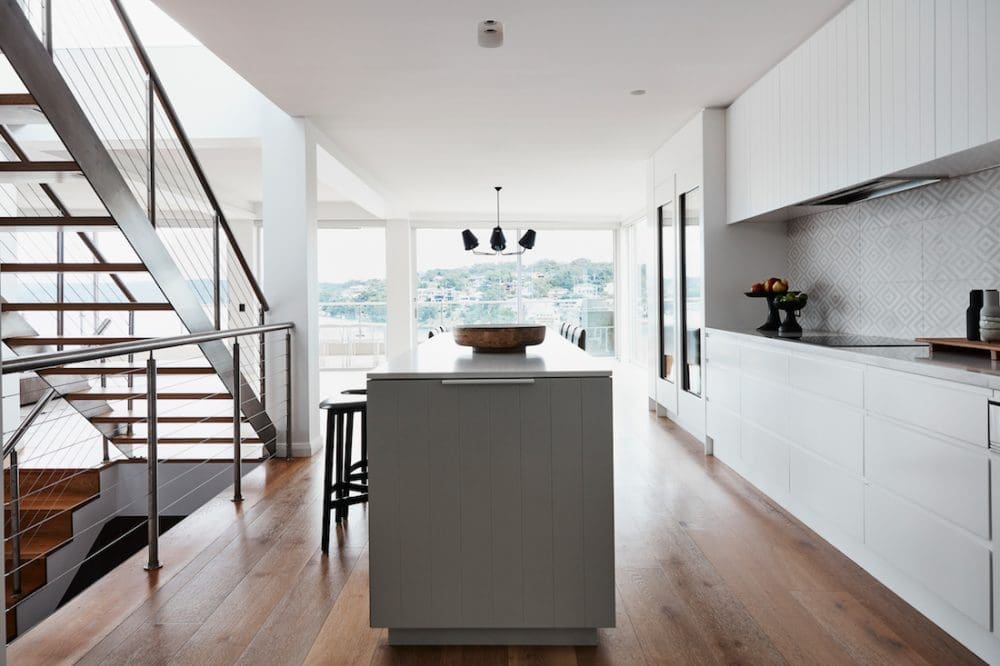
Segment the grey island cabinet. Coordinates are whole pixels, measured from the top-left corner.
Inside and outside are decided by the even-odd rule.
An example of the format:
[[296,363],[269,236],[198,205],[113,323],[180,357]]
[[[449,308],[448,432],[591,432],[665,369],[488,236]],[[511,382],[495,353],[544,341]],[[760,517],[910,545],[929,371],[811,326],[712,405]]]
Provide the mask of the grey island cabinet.
[[612,394],[610,365],[592,358],[564,340],[550,335],[550,339],[522,354],[479,354],[457,345],[447,336],[439,336],[368,374],[368,420],[371,625],[388,628],[390,644],[595,644],[598,628],[615,626],[614,564]]

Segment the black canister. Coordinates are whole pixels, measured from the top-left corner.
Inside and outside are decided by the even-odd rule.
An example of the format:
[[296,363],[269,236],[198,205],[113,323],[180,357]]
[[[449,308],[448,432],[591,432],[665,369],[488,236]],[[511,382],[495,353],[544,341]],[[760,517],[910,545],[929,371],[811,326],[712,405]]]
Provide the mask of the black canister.
[[980,341],[980,314],[984,301],[984,295],[983,290],[971,290],[969,296],[969,306],[966,312],[967,339],[971,341]]

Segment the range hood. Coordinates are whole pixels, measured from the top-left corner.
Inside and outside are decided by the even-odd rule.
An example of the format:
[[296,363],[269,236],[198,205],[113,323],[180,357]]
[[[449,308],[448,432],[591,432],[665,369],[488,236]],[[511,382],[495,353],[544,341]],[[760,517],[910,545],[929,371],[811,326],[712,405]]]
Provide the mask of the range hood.
[[893,194],[939,182],[943,177],[919,177],[915,178],[893,177],[884,177],[846,188],[802,202],[798,206],[825,206],[838,207]]

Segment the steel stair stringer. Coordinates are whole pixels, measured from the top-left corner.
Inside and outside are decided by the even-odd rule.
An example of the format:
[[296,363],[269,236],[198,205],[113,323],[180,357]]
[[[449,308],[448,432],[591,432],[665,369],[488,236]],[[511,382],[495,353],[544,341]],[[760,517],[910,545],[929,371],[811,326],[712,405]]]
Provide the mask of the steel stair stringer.
[[[215,331],[213,323],[203,310],[197,295],[172,259],[150,222],[146,212],[139,204],[42,42],[38,38],[16,0],[0,0],[0,48],[89,182],[91,186],[189,332],[196,333]],[[276,446],[276,428],[260,402],[254,387],[241,373],[239,377],[242,411],[270,454]],[[198,345],[229,391],[234,392],[233,359],[228,347],[220,340]]]

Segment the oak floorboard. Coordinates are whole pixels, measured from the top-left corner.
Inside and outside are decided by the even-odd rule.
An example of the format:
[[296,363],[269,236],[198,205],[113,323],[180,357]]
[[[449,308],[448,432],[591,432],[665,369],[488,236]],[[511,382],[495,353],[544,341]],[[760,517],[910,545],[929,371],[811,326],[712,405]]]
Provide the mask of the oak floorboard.
[[304,497],[313,498],[319,491],[321,475],[309,473],[318,466],[312,466],[309,471],[294,481],[299,493],[290,493],[275,500],[260,517],[244,527],[222,552],[156,612],[157,622],[205,622],[216,610],[224,600],[249,573],[265,554],[282,539],[289,527],[288,517],[294,514]]
[[312,557],[300,573],[298,582],[291,588],[282,602],[274,608],[236,663],[243,665],[270,666],[277,663],[299,664],[304,661],[324,622],[360,558],[363,550],[356,548],[344,548],[333,552],[327,557],[317,547]]
[[173,663],[172,658],[177,646],[185,641],[197,631],[200,625],[192,623],[179,623],[163,624],[157,623],[144,627],[134,640],[122,643],[101,658],[100,663],[104,666],[127,666],[136,664],[151,665],[164,665]]
[[[8,646],[7,657],[9,662],[29,666],[36,664],[46,665],[77,662],[124,624],[144,625],[144,619],[134,612],[162,592],[163,588],[176,578],[185,579],[194,573],[189,565],[216,542],[216,538],[206,539],[205,534],[217,534],[223,526],[232,525],[235,511],[232,503],[221,496],[209,501],[194,514],[163,535],[160,541],[162,569],[148,573],[141,570],[146,558],[145,551],[138,553],[104,577],[98,585],[93,585]],[[273,461],[248,473],[244,481],[244,512],[266,510],[266,500],[283,489],[286,481],[311,464],[310,460]],[[106,647],[113,648],[118,642],[113,638]]]
[[508,666],[578,666],[578,661],[575,648],[568,646],[513,646],[508,648]]
[[[302,486],[310,477],[306,472],[316,461],[302,460],[290,464],[284,461],[271,461],[275,477],[281,481],[272,485],[272,492],[267,495],[268,502],[252,502],[247,487],[248,474],[243,483],[244,503],[235,506],[225,492],[214,500],[228,518],[224,524],[202,519],[205,507],[180,523],[161,539],[161,553],[165,539],[183,526],[187,529],[186,538],[195,541],[223,525],[227,527],[181,571],[153,594],[86,654],[79,662],[81,666],[102,664],[106,655],[133,640],[142,643],[145,627],[160,623],[158,614],[163,607],[180,592],[207,567],[219,562],[218,558],[247,527],[273,509],[273,503],[300,496]],[[161,653],[168,651],[168,641],[174,638],[173,649],[178,649],[185,639],[176,634],[167,634],[161,642],[159,649]],[[162,555],[161,562],[167,562]]]
[[580,666],[639,666],[647,662],[634,628],[625,608],[619,588],[616,583],[616,619],[615,628],[598,628],[598,644],[594,646],[577,646],[576,651],[577,661]]
[[196,633],[188,639],[171,661],[177,664],[233,664],[244,652],[272,611],[294,586],[311,557],[319,550],[319,534],[316,517],[319,513],[321,493],[311,491],[293,513],[284,518],[286,526],[276,542],[205,621]]
[[304,661],[308,665],[342,665],[367,664],[371,662],[380,643],[386,642],[387,630],[369,627],[369,605],[368,601],[369,565],[366,551],[355,566],[345,586],[327,617]]
[[164,569],[151,575],[140,570],[146,553],[138,554],[9,646],[12,664],[170,664],[175,663],[443,665],[577,664],[582,666],[737,663],[851,664],[981,664],[974,655],[722,463],[704,454],[702,446],[674,424],[647,413],[643,379],[630,386],[617,377],[615,415],[616,628],[600,629],[597,647],[555,648],[517,647],[390,647],[385,630],[368,627],[367,507],[352,506],[347,523],[334,528],[329,557],[318,552],[320,456],[288,463],[274,460],[245,477],[243,507],[234,507],[226,492],[169,531],[160,541]]

